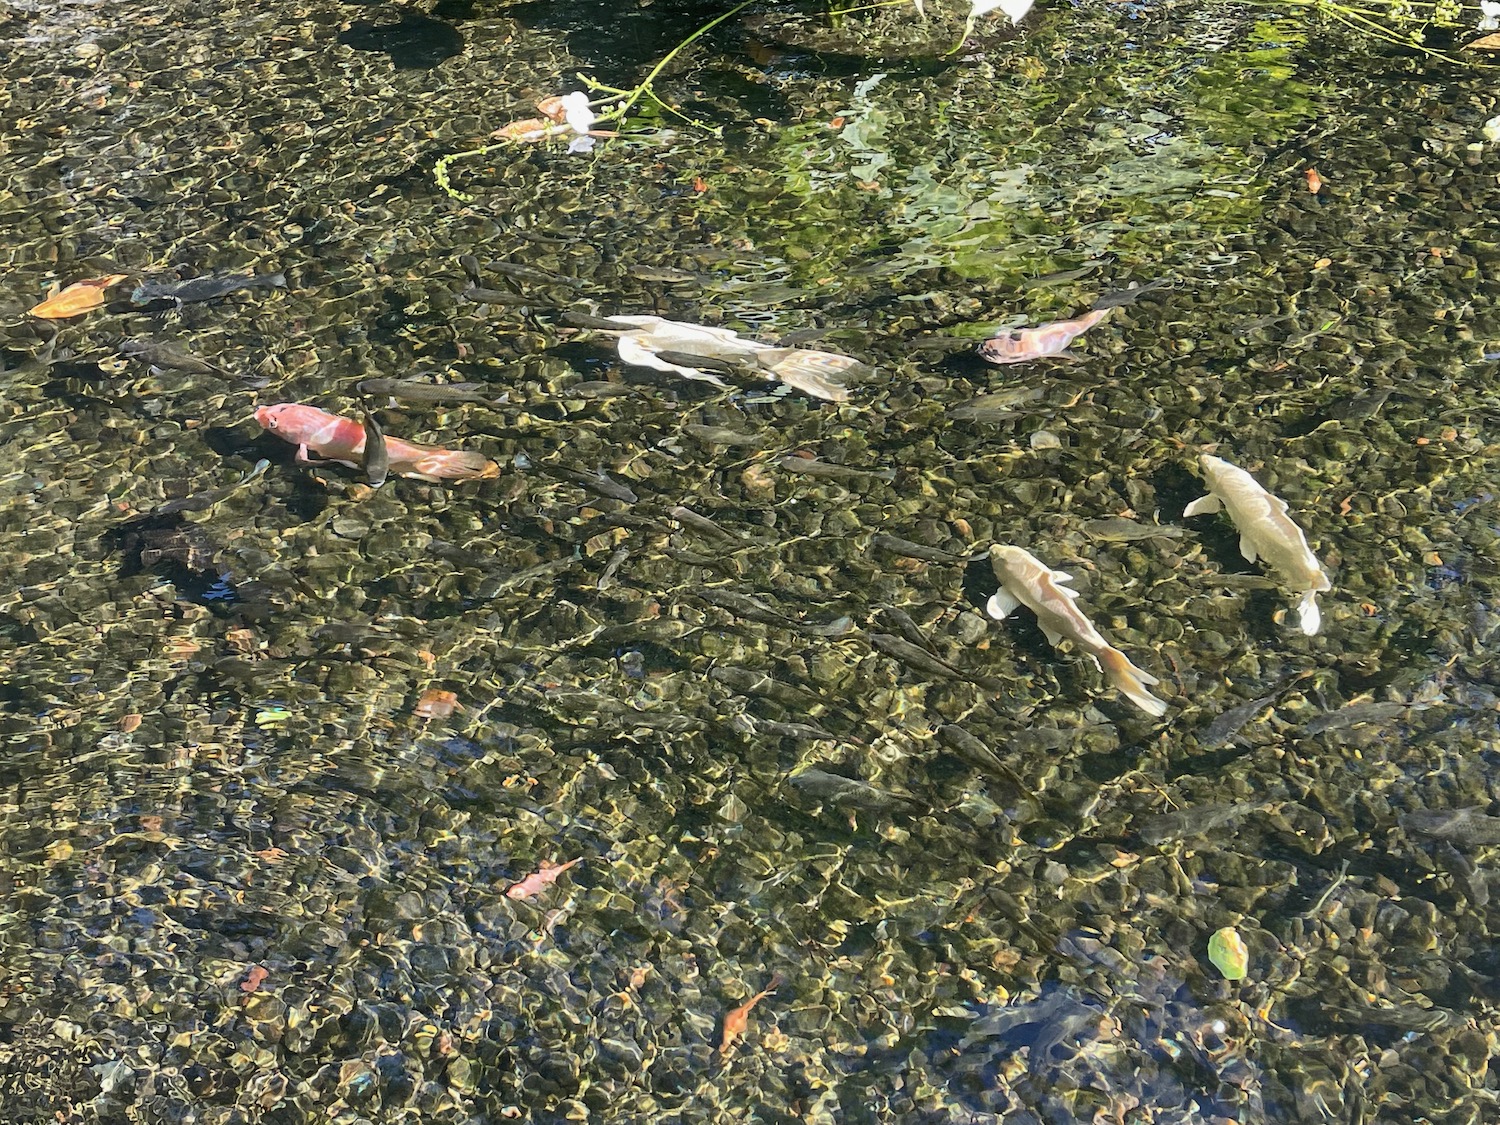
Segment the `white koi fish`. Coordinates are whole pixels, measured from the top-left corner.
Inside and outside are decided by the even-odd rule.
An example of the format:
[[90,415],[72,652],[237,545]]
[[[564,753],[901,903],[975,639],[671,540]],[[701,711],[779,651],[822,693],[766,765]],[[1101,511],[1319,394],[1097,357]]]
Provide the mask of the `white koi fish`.
[[1161,717],[1168,705],[1150,693],[1148,687],[1160,681],[1137,667],[1119,650],[1110,645],[1074,603],[1078,594],[1061,584],[1072,580],[1068,573],[1053,570],[1020,547],[994,545],[989,555],[1001,588],[987,602],[987,612],[997,620],[1001,620],[1022,604],[1033,612],[1048,641],[1056,647],[1066,638],[1090,655],[1110,683],[1130,701],[1153,717]]
[[1315,595],[1331,590],[1331,582],[1307,543],[1304,533],[1287,515],[1288,504],[1264,488],[1246,471],[1220,458],[1204,454],[1200,463],[1209,493],[1187,505],[1183,515],[1187,517],[1226,510],[1240,534],[1240,551],[1249,562],[1260,560],[1278,573],[1289,590],[1303,594],[1298,605],[1301,631],[1310,636],[1319,632],[1321,618]]

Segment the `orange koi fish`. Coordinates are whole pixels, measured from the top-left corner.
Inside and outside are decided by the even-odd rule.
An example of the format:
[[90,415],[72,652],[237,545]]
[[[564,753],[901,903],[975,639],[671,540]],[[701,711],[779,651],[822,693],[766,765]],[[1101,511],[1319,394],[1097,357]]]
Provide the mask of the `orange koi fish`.
[[1006,331],[980,344],[977,352],[984,360],[997,365],[1017,364],[1054,356],[1073,358],[1067,347],[1075,338],[1102,321],[1111,310],[1107,308],[1098,308],[1074,319],[1050,323],[1034,328]]
[[[354,468],[363,467],[366,431],[363,423],[295,402],[258,407],[255,419],[263,428],[298,447],[296,459],[299,463],[313,463],[310,454]],[[410,478],[438,482],[448,479],[488,479],[499,476],[499,465],[477,453],[420,445],[393,438],[385,438],[390,473]]]
[[556,880],[567,870],[582,861],[582,856],[559,865],[544,860],[537,871],[507,888],[505,892],[505,896],[517,900],[535,896]]
[[29,310],[30,315],[47,319],[58,319],[74,317],[100,307],[104,304],[104,290],[126,279],[128,275],[108,275],[104,277],[78,281],[55,293]]
[[781,985],[783,978],[779,972],[774,975],[767,988],[755,994],[744,1003],[730,1011],[723,1018],[720,1043],[718,1049],[721,1057],[727,1057],[740,1037],[744,1034],[748,1025],[748,1016],[760,1000],[772,994]]

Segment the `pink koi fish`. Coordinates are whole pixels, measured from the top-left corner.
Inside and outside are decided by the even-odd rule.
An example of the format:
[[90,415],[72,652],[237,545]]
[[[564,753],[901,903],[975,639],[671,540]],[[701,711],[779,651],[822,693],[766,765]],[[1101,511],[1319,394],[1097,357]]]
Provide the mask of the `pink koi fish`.
[[559,865],[543,860],[538,870],[506,889],[505,895],[510,898],[519,900],[537,895],[562,875],[567,870],[582,861],[582,856]]
[[[366,430],[363,423],[295,402],[258,407],[255,413],[256,421],[266,430],[299,447],[296,458],[299,463],[313,463],[311,455],[355,468],[364,465]],[[477,453],[420,445],[393,438],[385,438],[390,473],[411,478],[437,482],[447,479],[489,479],[499,475],[499,465]]]
[[1097,308],[1075,319],[1050,323],[1037,327],[1003,332],[979,345],[978,354],[988,362],[999,365],[1017,364],[1048,357],[1061,356],[1073,357],[1067,348],[1075,338],[1099,323],[1109,314],[1111,308]]

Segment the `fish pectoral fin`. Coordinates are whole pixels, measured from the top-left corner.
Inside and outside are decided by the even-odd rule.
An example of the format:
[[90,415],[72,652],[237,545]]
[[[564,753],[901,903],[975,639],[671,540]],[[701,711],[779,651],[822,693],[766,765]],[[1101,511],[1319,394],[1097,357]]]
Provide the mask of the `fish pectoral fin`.
[[1184,510],[1183,517],[1187,518],[1202,514],[1213,514],[1223,509],[1222,501],[1212,494],[1208,494],[1189,503]]
[[1257,561],[1259,556],[1257,549],[1253,541],[1247,536],[1241,536],[1240,543],[1240,549],[1244,558],[1253,563]]
[[1054,647],[1058,647],[1063,641],[1062,635],[1042,625],[1042,630],[1048,641]]
[[1003,620],[1020,605],[1019,600],[1002,588],[991,596],[986,603],[986,610],[991,617],[997,620]]

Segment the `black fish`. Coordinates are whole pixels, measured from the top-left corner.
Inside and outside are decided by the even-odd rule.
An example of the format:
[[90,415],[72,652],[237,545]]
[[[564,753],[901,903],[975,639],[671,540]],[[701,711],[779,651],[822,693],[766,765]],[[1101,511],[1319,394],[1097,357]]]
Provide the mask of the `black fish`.
[[434,384],[398,379],[372,378],[359,381],[355,389],[363,395],[384,395],[409,401],[433,403],[452,402],[464,402],[497,405],[502,404],[505,398],[495,398],[484,392],[484,384],[468,382],[445,384]]
[[[503,260],[486,262],[484,267],[520,281],[526,281],[538,284],[559,284],[575,288],[587,288],[588,282],[575,278]],[[617,331],[620,325],[612,325]]]
[[131,301],[142,306],[160,300],[172,300],[180,306],[185,303],[212,300],[242,289],[284,287],[288,284],[284,273],[258,275],[233,275],[201,277],[183,281],[145,281],[131,292]]
[[556,464],[547,467],[548,470],[569,479],[602,496],[629,504],[637,503],[639,497],[629,486],[612,478],[601,469],[591,472],[579,470],[565,465]]
[[881,531],[872,536],[870,545],[898,554],[930,562],[958,565],[966,564],[970,561],[967,557],[958,555],[936,548],[912,542]]
[[373,488],[379,489],[387,481],[389,470],[389,459],[387,447],[383,432],[372,414],[367,409],[363,413],[364,443],[364,468],[369,485]]
[[875,811],[899,809],[915,813],[923,808],[921,803],[912,798],[882,789],[869,783],[816,769],[806,769],[786,779],[793,789],[819,801],[837,806]]
[[1158,845],[1176,839],[1196,837],[1221,828],[1227,828],[1263,806],[1256,802],[1234,802],[1192,807],[1144,817],[1132,823],[1137,835],[1147,844]]
[[1421,835],[1447,841],[1465,847],[1489,846],[1500,843],[1500,817],[1485,814],[1480,807],[1462,807],[1453,809],[1419,810],[1400,815],[1398,819],[1405,830]]
[[470,286],[461,293],[461,297],[476,304],[510,306],[527,306],[534,303],[533,299],[511,292],[476,286]]
[[209,510],[239,488],[263,475],[270,465],[268,460],[260,459],[250,471],[238,481],[232,484],[211,489],[186,497],[166,502],[153,509],[148,515],[152,517],[166,516],[184,512]]
[[1006,691],[1006,685],[994,679],[981,675],[970,674],[903,638],[894,635],[874,633],[869,635],[869,641],[875,649],[895,659],[911,670],[936,678],[972,683],[986,690],[997,691]]
[[223,374],[221,369],[194,355],[164,342],[125,340],[118,345],[118,352],[127,357],[140,359],[155,367],[178,370],[196,374]]

